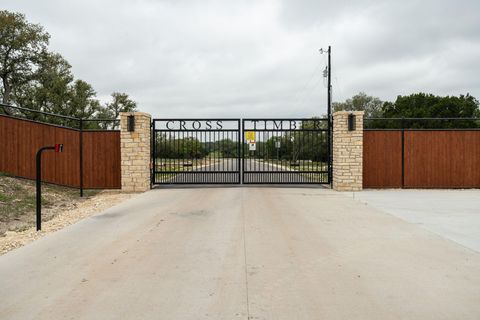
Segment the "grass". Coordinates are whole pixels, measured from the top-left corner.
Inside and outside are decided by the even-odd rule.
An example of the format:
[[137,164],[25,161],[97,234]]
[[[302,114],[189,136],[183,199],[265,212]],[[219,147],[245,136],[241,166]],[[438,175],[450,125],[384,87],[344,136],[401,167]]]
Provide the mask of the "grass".
[[[35,182],[30,180],[10,177],[4,173],[0,173],[0,237],[7,231],[19,231],[24,230],[34,225],[35,221],[36,201],[36,193]],[[76,203],[83,200],[79,195],[78,189],[71,188],[48,184],[42,184],[42,208],[47,209],[53,209],[62,208],[64,210],[74,207]],[[42,213],[42,220],[46,221],[54,217],[58,210],[44,210]],[[84,193],[85,198],[93,196],[101,190],[85,190]]]
[[328,173],[323,171],[328,171],[328,166],[326,162],[319,162],[300,160],[297,161],[297,165],[292,165],[291,160],[263,159],[255,159],[263,163],[280,166],[278,167],[279,172],[312,171],[309,173],[298,173],[298,175],[305,177],[309,182],[318,183],[324,183],[328,181]]
[[11,196],[7,195],[3,193],[0,193],[0,202],[5,203],[9,202],[14,198]]
[[[167,182],[175,178],[179,173],[198,170],[207,166],[220,162],[225,159],[221,157],[221,153],[213,152],[201,159],[166,159],[156,158],[156,166],[155,181],[162,182]],[[189,163],[193,165],[188,166],[184,166],[183,163]],[[172,171],[176,173],[161,173],[163,172],[167,172]]]
[[[207,157],[200,159],[163,159],[157,158],[156,165],[156,172],[169,171],[174,171],[179,173],[189,171],[193,171],[198,169],[209,164],[212,164],[221,160],[220,158],[211,158]],[[186,166],[183,164],[187,164]]]
[[297,161],[298,165],[291,165],[291,161],[287,160],[268,159],[263,161],[266,163],[278,165],[295,171],[326,171],[328,170],[328,166],[326,162],[313,162],[315,161],[310,162],[302,160]]

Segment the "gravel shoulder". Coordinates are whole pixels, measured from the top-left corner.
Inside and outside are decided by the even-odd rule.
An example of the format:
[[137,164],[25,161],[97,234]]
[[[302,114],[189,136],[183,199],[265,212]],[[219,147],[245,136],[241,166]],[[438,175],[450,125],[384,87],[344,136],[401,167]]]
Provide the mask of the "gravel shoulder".
[[43,187],[44,191],[42,198],[43,207],[42,214],[42,230],[38,233],[35,228],[35,193],[34,182],[29,180],[0,176],[0,193],[2,197],[0,204],[0,255],[27,244],[49,233],[54,232],[85,218],[105,210],[134,196],[136,194],[125,194],[117,190],[87,191],[84,198],[80,198],[76,189],[47,185]]

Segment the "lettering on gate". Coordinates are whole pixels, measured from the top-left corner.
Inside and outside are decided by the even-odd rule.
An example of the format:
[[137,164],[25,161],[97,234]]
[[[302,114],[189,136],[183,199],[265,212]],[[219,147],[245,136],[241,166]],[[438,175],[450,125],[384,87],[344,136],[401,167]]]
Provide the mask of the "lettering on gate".
[[165,128],[163,129],[174,131],[185,131],[206,130],[220,130],[224,129],[224,120],[169,120],[165,122]]
[[281,131],[304,130],[318,130],[324,128],[326,129],[327,127],[325,119],[315,119],[294,119],[290,120],[260,119],[250,120],[252,119],[245,120],[244,125],[244,130],[266,130]]
[[[328,130],[328,124],[327,119],[319,119],[315,118],[309,119],[303,118],[305,119],[245,119],[243,123],[244,125],[243,130],[248,131],[294,131],[317,130]],[[240,126],[239,120],[219,119],[167,119],[163,120],[156,120],[156,130],[174,131],[222,131],[239,130]]]

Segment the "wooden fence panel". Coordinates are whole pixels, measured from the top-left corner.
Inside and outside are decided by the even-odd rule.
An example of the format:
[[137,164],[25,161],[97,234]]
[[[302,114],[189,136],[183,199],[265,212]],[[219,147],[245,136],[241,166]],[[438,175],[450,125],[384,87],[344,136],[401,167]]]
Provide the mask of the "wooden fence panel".
[[412,188],[476,188],[480,187],[480,131],[439,130],[435,131],[405,131],[405,187]]
[[84,184],[85,188],[121,188],[120,145],[120,132],[116,131],[104,131],[102,132],[83,132],[84,152]]
[[402,184],[402,155],[401,151],[402,147],[401,135],[401,131],[385,131],[364,131],[363,146],[363,184],[364,188],[400,188]]
[[16,120],[5,117],[0,117],[0,142],[1,146],[0,159],[0,172],[4,172],[8,173],[15,174],[18,169],[17,157],[16,153],[17,147],[15,143],[16,129]]
[[71,130],[62,128],[55,128],[55,139],[56,143],[64,143],[64,148],[62,153],[49,153],[55,157],[55,169],[56,173],[55,178],[56,183],[63,185],[78,187],[80,186],[80,161],[79,132],[75,130]]
[[[480,130],[404,130],[404,188],[480,188]],[[402,148],[401,131],[367,130],[364,133],[363,188],[402,188]]]
[[[36,172],[35,163],[36,152],[40,147],[60,143],[64,143],[64,153],[44,152],[42,159],[42,181],[73,187],[80,187],[80,132],[77,130],[0,115],[0,171],[15,176],[31,179],[35,179]],[[83,148],[84,152],[84,188],[121,188],[120,177],[120,133],[116,131],[100,131],[90,132],[83,132],[84,138]]]

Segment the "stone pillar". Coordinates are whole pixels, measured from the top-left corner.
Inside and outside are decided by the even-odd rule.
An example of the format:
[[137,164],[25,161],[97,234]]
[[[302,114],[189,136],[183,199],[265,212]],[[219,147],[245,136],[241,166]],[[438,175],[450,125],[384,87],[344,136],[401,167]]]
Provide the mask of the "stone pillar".
[[[120,135],[121,147],[121,177],[122,191],[127,192],[143,192],[150,189],[151,137],[151,115],[143,112],[124,112],[120,114],[120,123],[121,131]],[[134,115],[134,131],[128,132],[128,116]]]
[[[333,189],[339,191],[358,191],[362,190],[363,185],[363,121],[364,111],[358,111],[351,112],[345,111],[340,111],[333,114]],[[348,120],[350,114],[355,115],[355,127],[353,131],[349,131]]]

